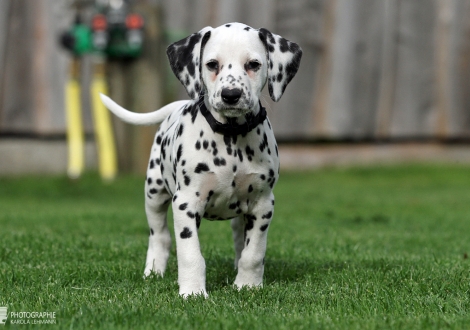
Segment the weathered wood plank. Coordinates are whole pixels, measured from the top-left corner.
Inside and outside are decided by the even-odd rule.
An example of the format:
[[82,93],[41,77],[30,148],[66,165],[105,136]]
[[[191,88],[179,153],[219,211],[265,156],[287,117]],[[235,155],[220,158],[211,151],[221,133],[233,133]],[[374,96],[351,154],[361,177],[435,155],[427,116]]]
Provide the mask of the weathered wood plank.
[[6,42],[4,62],[1,107],[2,119],[0,129],[4,132],[15,132],[49,134],[63,133],[65,128],[64,111],[64,91],[66,72],[66,57],[59,49],[57,43],[57,36],[63,25],[64,12],[60,10],[59,3],[52,0],[38,0],[33,2],[25,0],[19,0],[11,3],[9,24],[7,29],[8,35]]
[[455,138],[470,138],[470,132],[470,58],[470,21],[468,18],[470,14],[470,1],[466,0],[455,0],[452,10],[451,30],[449,35],[451,52],[449,57],[450,77],[450,105],[448,125],[448,137]]
[[[302,63],[296,76],[289,85],[280,101],[276,105],[269,101],[268,113],[274,125],[277,136],[281,139],[307,138],[312,130],[314,118],[314,114],[311,110],[312,98],[312,93],[315,89],[318,66],[322,52],[323,36],[322,24],[323,24],[322,16],[328,1],[320,0],[311,1],[303,0],[294,0],[288,2],[278,1],[275,14],[273,18],[275,24],[272,29],[273,32],[300,44],[303,50]],[[269,99],[267,90],[265,90],[265,100]]]
[[390,138],[391,121],[393,105],[393,100],[395,92],[397,57],[397,51],[396,34],[398,22],[398,14],[399,2],[395,0],[384,0],[383,34],[382,51],[381,68],[380,72],[377,110],[375,116],[376,123],[375,136],[379,139]]
[[435,0],[405,0],[400,2],[399,13],[399,22],[397,34],[397,65],[395,91],[393,102],[391,133],[392,137],[430,137],[434,135],[436,119],[435,94],[435,54],[434,50],[435,34],[435,27],[437,12]]
[[3,87],[5,83],[4,78],[4,74],[6,63],[5,59],[7,43],[9,21],[10,5],[10,0],[0,1],[0,128],[1,126],[2,115],[1,108],[3,96]]
[[[34,128],[34,114],[32,110],[33,98],[32,92],[33,88],[33,59],[34,55],[31,49],[30,41],[33,34],[34,28],[35,14],[28,0],[18,0],[11,2],[9,22],[8,23],[8,33],[5,56],[5,65],[3,75],[3,80],[1,112],[2,117],[0,130],[3,132],[31,132]],[[16,42],[16,40],[24,40],[25,42]]]
[[329,97],[328,130],[332,137],[347,138],[361,138],[370,137],[375,129],[375,114],[378,102],[378,91],[381,64],[383,29],[384,1],[371,0],[340,0],[337,7],[336,34],[334,38],[333,65],[331,81],[332,85]]

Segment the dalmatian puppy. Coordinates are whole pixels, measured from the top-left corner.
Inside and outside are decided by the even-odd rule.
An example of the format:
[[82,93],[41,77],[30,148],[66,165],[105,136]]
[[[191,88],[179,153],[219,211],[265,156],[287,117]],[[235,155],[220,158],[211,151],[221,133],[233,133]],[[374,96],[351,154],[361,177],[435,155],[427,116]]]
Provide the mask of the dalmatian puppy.
[[278,150],[271,125],[260,101],[260,93],[267,82],[270,96],[274,101],[278,101],[299,67],[302,53],[300,46],[262,28],[255,29],[240,23],[231,23],[215,28],[207,27],[168,47],[167,53],[172,70],[184,86],[192,100],[174,102],[157,111],[145,114],[129,112],[102,94],[102,101],[116,115],[126,122],[139,125],[149,125],[161,123],[152,148],[145,185],[145,209],[150,229],[149,244],[144,275],[148,276],[153,272],[163,275],[170,252],[171,238],[167,223],[167,208],[172,204],[177,252],[179,293],[183,296],[198,294],[206,295],[205,261],[201,253],[198,232],[202,218],[213,220],[231,219],[235,251],[235,267],[239,269],[235,281],[236,288],[262,286],[268,228],[273,217],[274,201],[272,190],[278,180],[279,168]]

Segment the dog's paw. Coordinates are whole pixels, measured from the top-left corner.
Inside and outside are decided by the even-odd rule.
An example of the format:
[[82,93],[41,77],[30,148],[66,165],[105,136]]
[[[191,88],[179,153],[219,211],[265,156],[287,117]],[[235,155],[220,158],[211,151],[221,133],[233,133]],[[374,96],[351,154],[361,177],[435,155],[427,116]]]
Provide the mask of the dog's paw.
[[144,272],[143,279],[147,279],[151,277],[163,277],[163,275],[164,275],[162,271],[157,271],[152,268],[146,268]]
[[258,284],[240,284],[234,283],[233,287],[239,291],[243,289],[251,289],[249,290],[256,289],[260,289],[264,286],[263,285],[262,283]]
[[250,289],[257,288],[262,288],[263,284],[262,278],[240,276],[240,274],[239,273],[234,282],[234,286],[239,290],[246,288]]
[[187,299],[191,297],[199,297],[201,296],[207,299],[208,297],[208,295],[205,289],[203,290],[194,290],[196,291],[188,290],[181,290],[180,289],[179,294],[182,298]]

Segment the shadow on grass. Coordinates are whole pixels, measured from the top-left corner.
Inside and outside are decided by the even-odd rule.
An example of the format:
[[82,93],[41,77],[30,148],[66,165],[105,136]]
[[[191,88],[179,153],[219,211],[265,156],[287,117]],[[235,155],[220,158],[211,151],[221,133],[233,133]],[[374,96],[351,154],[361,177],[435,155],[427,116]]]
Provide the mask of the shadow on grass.
[[[348,277],[353,273],[368,273],[368,276],[380,277],[384,277],[388,274],[394,273],[394,277],[401,278],[409,277],[410,272],[416,271],[416,267],[412,262],[379,258],[375,260],[341,260],[326,262],[317,261],[309,259],[295,260],[273,259],[267,259],[265,264],[264,283],[268,285],[276,283],[299,283],[307,281],[320,282],[329,277],[337,277],[341,273],[349,273]],[[208,261],[207,268],[207,284],[210,291],[232,286],[237,272],[233,266],[233,260],[230,258],[219,257]]]
[[[333,262],[322,264],[315,263],[310,260],[293,261],[289,261],[277,259],[267,259],[265,264],[264,283],[269,284],[277,282],[300,282],[307,278],[332,272],[340,272],[349,266],[343,262]],[[233,258],[228,258],[221,257],[207,260],[206,259],[207,283],[209,291],[232,286],[236,276],[237,272],[233,265]]]

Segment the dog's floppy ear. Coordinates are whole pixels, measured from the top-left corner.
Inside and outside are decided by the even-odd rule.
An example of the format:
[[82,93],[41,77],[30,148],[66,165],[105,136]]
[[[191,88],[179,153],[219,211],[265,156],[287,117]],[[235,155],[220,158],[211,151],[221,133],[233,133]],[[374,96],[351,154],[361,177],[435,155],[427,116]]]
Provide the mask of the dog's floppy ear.
[[167,49],[167,54],[172,70],[176,76],[184,86],[188,94],[192,99],[196,99],[203,94],[204,86],[201,80],[201,61],[203,45],[205,44],[210,37],[212,27],[205,27],[204,29],[170,45]]
[[265,46],[267,55],[268,65],[268,88],[272,100],[276,102],[281,98],[287,86],[297,72],[299,67],[302,55],[302,51],[299,45],[270,32],[266,29],[262,28],[259,31],[259,36]]

